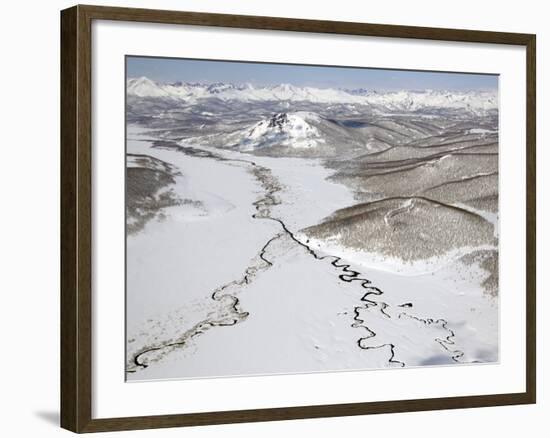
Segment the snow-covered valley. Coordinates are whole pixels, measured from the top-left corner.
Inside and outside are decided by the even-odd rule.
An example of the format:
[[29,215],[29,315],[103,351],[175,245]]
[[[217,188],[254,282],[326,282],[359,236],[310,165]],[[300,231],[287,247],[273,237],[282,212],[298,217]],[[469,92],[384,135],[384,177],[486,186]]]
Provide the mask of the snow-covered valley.
[[289,373],[498,361],[498,299],[487,296],[481,284],[487,274],[478,264],[440,263],[437,269],[403,270],[407,265],[386,256],[384,265],[329,240],[320,242],[302,231],[325,220],[335,212],[357,203],[357,193],[333,178],[335,172],[319,158],[263,156],[182,139],[168,140],[166,131],[135,132],[130,127],[127,145],[129,154],[150,156],[180,170],[171,187],[178,199],[187,201],[163,208],[163,218],[149,221],[142,232],[127,237],[127,311],[128,317],[127,378],[133,380]]

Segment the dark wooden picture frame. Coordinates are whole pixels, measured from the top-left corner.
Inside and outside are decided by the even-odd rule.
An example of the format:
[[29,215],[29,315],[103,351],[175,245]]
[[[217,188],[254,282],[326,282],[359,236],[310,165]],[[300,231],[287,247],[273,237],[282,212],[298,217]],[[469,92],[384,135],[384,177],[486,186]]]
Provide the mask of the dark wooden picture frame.
[[[61,427],[76,432],[90,432],[233,423],[343,416],[535,403],[536,397],[536,223],[536,177],[535,173],[536,109],[536,36],[531,34],[509,33],[296,19],[104,7],[79,5],[61,12]],[[526,392],[519,393],[328,405],[118,418],[92,419],[92,249],[92,167],[91,144],[92,127],[91,60],[92,20],[107,20],[306,32],[499,44],[524,46],[526,50],[526,122],[527,201],[526,218]]]

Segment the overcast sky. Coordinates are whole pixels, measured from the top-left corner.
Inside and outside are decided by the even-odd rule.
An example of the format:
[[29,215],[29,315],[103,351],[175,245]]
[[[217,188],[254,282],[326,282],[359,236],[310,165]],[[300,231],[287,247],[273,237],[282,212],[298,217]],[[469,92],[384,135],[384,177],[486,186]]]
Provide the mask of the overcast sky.
[[309,86],[323,88],[364,88],[378,90],[420,90],[425,89],[444,90],[495,90],[498,86],[498,75],[463,73],[451,73],[340,67],[312,66],[243,62],[193,60],[173,58],[127,57],[127,77],[131,78],[145,76],[158,82],[205,82],[250,83],[257,86],[289,83],[298,86]]

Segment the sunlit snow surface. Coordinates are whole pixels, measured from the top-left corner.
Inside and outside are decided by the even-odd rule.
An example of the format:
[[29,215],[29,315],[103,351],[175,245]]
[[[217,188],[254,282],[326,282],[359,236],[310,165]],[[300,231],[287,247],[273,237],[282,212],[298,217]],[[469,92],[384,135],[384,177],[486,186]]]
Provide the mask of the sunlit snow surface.
[[[165,204],[150,196],[159,213],[148,220],[141,230],[127,234],[127,380],[138,380],[291,373],[466,364],[498,361],[498,292],[487,286],[491,272],[486,263],[498,256],[498,213],[494,204],[492,172],[478,163],[464,174],[464,162],[440,161],[450,153],[447,147],[429,149],[414,149],[414,142],[427,137],[426,144],[449,129],[398,121],[366,126],[355,120],[351,127],[305,108],[287,114],[275,111],[254,121],[243,120],[230,127],[201,133],[198,121],[194,135],[179,135],[177,130],[186,123],[179,121],[160,129],[154,120],[128,126],[127,147],[128,167],[136,167],[136,156],[152,157],[140,162],[154,189],[163,181],[168,182],[158,193],[170,191],[171,196]],[[406,257],[387,249],[372,251],[389,240],[375,230],[392,233],[396,245],[409,243],[400,236],[432,214],[449,225],[468,223],[474,237],[433,249],[444,230],[433,229],[434,238],[425,237],[423,250],[414,250]],[[448,134],[466,148],[449,154],[476,153],[492,154],[496,133],[492,124],[473,127],[466,122],[464,129]],[[186,92],[180,85],[177,89],[137,80],[131,84],[135,98],[155,99]],[[425,171],[414,187],[389,186],[386,172],[412,172],[420,163]],[[370,181],[389,191],[403,192],[407,199],[372,209],[368,203],[382,199],[367,190]],[[340,156],[334,154],[335,139],[363,137],[378,145],[373,149],[362,139]],[[465,197],[454,186],[472,181],[485,183],[476,188],[474,197]],[[440,168],[449,176],[454,194],[441,192]],[[208,107],[196,109],[207,124],[214,116]],[[282,87],[269,93],[298,93],[291,89]],[[412,145],[395,151],[385,143]],[[410,245],[419,245],[420,233],[414,233]],[[349,240],[348,230],[356,230],[356,240]],[[234,89],[221,87],[219,93],[234,93]],[[376,169],[364,176],[356,169]],[[365,148],[366,155],[356,152],[355,148]],[[253,93],[250,87],[239,92]]]

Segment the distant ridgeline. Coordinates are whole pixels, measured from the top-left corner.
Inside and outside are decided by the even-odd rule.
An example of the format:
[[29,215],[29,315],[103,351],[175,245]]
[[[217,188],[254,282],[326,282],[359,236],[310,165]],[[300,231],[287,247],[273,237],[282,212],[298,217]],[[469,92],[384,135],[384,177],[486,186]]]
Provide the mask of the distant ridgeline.
[[166,98],[191,103],[204,99],[218,99],[222,101],[230,101],[234,100],[247,102],[274,101],[302,102],[365,105],[381,111],[412,111],[431,108],[463,110],[476,113],[486,113],[498,110],[498,91],[444,91],[436,90],[380,92],[375,90],[357,89],[345,89],[302,87],[286,84],[256,87],[249,84],[238,84],[217,83],[211,84],[178,82],[174,83],[159,83],[144,77],[128,79],[127,84],[127,95],[145,98]]

